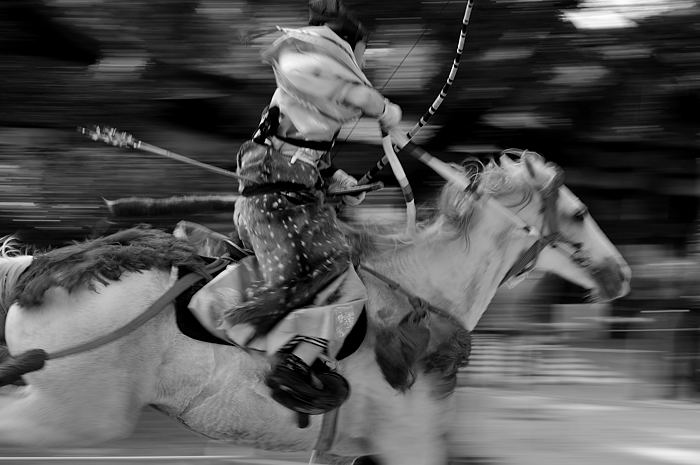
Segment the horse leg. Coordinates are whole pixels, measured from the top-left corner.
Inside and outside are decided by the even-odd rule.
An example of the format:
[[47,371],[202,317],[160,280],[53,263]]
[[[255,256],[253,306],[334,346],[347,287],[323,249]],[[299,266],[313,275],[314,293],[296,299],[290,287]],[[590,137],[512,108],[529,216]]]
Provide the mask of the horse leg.
[[[0,443],[41,446],[93,444],[127,436],[134,429],[141,410],[153,398],[157,383],[157,367],[161,360],[159,339],[153,335],[159,323],[158,318],[115,342],[84,352],[60,358],[50,358],[43,369],[23,376],[27,386],[4,397],[0,404]],[[142,312],[145,300],[161,294],[169,279],[169,273],[145,275],[135,273],[114,284],[92,290],[81,290],[70,293],[59,287],[46,290],[43,306],[29,310],[16,306],[11,308],[7,321],[8,346],[13,354],[19,354],[38,347],[45,348],[51,353],[56,348],[65,348],[107,333]]]
[[376,439],[380,442],[377,448],[379,452],[379,457],[360,457],[358,463],[362,464],[366,463],[370,464],[375,463],[382,465],[447,465],[448,461],[447,452],[447,443],[444,436],[426,428],[427,423],[422,425],[416,423],[425,422],[424,417],[411,415],[405,420],[406,423],[392,421],[391,426],[395,431],[382,431]]
[[449,417],[445,400],[437,399],[431,391],[431,386],[420,376],[413,387],[405,393],[392,392],[384,398],[385,404],[376,406],[376,411],[380,416],[376,418],[377,429],[373,433],[372,444],[379,457],[362,457],[357,463],[377,463],[383,465],[444,465],[448,464],[447,430],[446,421]]
[[48,447],[62,445],[80,445],[100,442],[128,435],[135,427],[136,417],[129,422],[122,416],[105,420],[104,415],[95,415],[92,409],[83,409],[73,402],[65,403],[48,392],[32,385],[18,387],[7,387],[0,390],[0,443],[8,445],[32,447]]

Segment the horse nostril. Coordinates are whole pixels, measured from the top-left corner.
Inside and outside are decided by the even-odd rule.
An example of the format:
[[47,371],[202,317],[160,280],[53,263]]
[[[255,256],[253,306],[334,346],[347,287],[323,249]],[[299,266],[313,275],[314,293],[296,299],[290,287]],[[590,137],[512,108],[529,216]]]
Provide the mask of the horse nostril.
[[619,271],[621,281],[625,283],[629,283],[631,280],[631,270],[629,266],[625,264],[621,265]]

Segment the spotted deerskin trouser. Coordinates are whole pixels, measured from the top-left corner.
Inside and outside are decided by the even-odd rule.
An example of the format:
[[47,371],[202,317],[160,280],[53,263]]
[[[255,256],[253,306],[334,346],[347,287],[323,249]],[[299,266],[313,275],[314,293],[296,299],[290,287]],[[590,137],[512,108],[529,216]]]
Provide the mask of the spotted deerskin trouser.
[[[324,203],[322,196],[299,197],[293,194],[270,193],[241,198],[236,204],[235,220],[242,242],[254,251],[260,265],[264,283],[250,290],[245,303],[225,315],[228,325],[248,323],[256,327],[259,334],[264,334],[291,311],[309,303],[317,293],[348,269],[350,262],[349,246],[343,234],[339,229],[334,210]],[[244,145],[239,153],[239,172],[257,180],[262,184],[282,181],[306,184],[309,188],[316,183],[318,172],[316,168],[304,162],[290,163],[288,158],[268,147],[249,142]]]

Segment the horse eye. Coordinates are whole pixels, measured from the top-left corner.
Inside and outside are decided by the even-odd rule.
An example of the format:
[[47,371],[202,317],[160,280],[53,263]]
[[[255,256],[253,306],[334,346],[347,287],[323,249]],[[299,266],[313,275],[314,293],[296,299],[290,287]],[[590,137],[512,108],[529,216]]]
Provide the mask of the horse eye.
[[584,207],[579,210],[572,215],[574,221],[579,222],[583,222],[585,218],[588,213],[588,210]]

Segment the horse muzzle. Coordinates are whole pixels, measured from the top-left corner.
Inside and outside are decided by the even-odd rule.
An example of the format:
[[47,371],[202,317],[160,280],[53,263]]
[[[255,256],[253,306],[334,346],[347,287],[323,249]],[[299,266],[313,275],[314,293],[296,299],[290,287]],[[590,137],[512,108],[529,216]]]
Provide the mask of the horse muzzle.
[[597,289],[594,290],[596,300],[605,302],[617,299],[624,296],[630,292],[631,271],[629,267],[622,259],[607,258],[599,262],[590,266],[590,272],[593,279],[597,285]]

